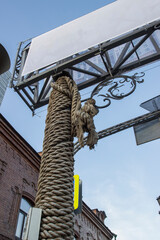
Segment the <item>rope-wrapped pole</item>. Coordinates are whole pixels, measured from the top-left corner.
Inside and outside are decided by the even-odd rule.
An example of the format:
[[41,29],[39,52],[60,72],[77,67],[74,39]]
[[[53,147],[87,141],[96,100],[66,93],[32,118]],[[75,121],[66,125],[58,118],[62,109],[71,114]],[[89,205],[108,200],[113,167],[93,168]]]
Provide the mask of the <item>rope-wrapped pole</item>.
[[73,180],[74,170],[73,147],[73,137],[78,136],[81,146],[83,146],[83,132],[85,131],[89,132],[89,141],[88,145],[92,148],[98,139],[96,135],[95,128],[93,122],[93,116],[98,112],[94,107],[94,103],[88,103],[85,108],[81,110],[80,96],[76,85],[73,80],[66,76],[58,77],[57,82],[52,85],[53,89],[50,96],[46,121],[45,133],[41,163],[38,185],[38,190],[35,203],[36,207],[41,208],[42,212],[41,226],[39,239],[44,240],[44,239],[71,240],[74,238],[73,207]]
[[[73,167],[74,163],[73,156],[73,140],[71,136],[71,98],[62,92],[57,90],[53,89],[50,97],[46,122],[45,134],[43,148],[40,173],[39,177],[37,197],[36,198],[36,207],[41,208],[42,210],[42,215],[40,235],[40,239],[64,239],[69,240],[73,239]],[[68,87],[66,81],[62,78],[57,79],[57,85],[61,86],[64,90],[68,91]]]

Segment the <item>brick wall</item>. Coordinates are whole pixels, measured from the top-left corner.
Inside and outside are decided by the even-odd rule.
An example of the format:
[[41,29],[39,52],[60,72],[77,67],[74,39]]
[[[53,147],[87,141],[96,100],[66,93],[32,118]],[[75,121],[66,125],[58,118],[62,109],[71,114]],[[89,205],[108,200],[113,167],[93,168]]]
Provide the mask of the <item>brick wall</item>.
[[22,196],[25,196],[33,202],[36,194],[38,177],[39,170],[38,165],[33,164],[32,161],[38,162],[38,160],[40,165],[40,157],[16,131],[12,127],[1,115],[0,118],[0,178],[0,239],[15,239],[15,232],[17,224],[17,220],[19,212],[20,201]]
[[[26,197],[33,202],[35,198],[37,189],[37,184],[39,171],[40,161],[40,156],[13,128],[3,117],[0,113],[0,240],[15,240],[15,234],[17,223],[18,216],[19,212],[20,203],[22,196]],[[112,239],[113,235],[112,233],[96,215],[91,210],[84,202],[82,214],[75,216],[75,232],[78,237],[83,240],[89,239],[98,240],[107,240]]]
[[9,238],[14,239],[18,213],[19,209],[20,202],[22,195],[26,196],[33,201],[36,194],[37,183],[38,177],[38,170],[34,169],[31,165],[27,163],[26,159],[25,159],[0,136],[0,146],[1,150],[0,157],[0,234],[1,234]]

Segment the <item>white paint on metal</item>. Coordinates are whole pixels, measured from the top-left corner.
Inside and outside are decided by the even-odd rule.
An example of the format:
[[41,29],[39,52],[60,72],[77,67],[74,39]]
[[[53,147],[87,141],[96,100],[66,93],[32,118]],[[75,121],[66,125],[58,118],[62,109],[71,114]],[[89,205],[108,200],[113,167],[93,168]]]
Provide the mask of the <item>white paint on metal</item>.
[[27,217],[27,221],[25,226],[24,237],[23,235],[23,240],[38,240],[39,238],[40,225],[42,212],[42,209],[38,208],[31,208]]
[[25,75],[36,70],[46,67],[50,65],[75,54],[86,50],[89,48],[122,35],[152,22],[156,20],[160,19],[160,0],[119,0],[115,2],[68,23],[52,30],[35,38],[32,40],[28,55],[23,69],[22,75]]

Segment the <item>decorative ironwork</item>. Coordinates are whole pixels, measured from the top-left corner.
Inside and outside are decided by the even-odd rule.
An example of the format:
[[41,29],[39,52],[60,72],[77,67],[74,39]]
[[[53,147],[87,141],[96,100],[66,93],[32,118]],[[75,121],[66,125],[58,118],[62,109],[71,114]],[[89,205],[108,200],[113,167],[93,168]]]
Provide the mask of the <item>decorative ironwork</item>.
[[[95,106],[98,108],[103,108],[108,107],[111,103],[111,99],[120,100],[128,96],[134,92],[138,83],[143,83],[144,81],[144,79],[140,79],[146,74],[143,73],[142,72],[140,76],[138,73],[136,73],[132,76],[124,75],[119,75],[108,78],[97,85],[92,92],[91,97],[92,98],[94,98],[94,96],[99,95],[96,97],[103,97],[103,102],[107,103],[107,104],[100,106]],[[104,87],[108,89],[105,90],[105,94],[98,94],[102,91]]]

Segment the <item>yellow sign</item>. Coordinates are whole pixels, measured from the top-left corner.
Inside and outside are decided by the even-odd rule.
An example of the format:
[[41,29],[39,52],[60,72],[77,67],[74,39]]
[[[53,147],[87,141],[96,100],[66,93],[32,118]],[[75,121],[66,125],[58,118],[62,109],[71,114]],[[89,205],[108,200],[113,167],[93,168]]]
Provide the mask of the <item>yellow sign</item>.
[[74,175],[74,210],[76,210],[78,208],[79,204],[79,175]]

